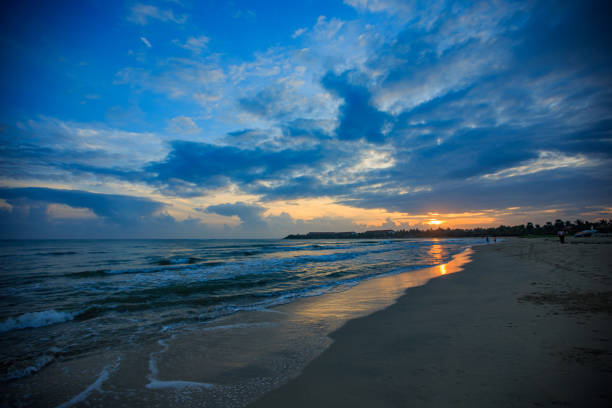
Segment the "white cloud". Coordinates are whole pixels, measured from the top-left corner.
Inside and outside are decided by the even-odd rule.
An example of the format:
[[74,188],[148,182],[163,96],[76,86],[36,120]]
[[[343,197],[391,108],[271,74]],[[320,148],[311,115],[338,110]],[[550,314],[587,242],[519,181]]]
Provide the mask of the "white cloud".
[[138,170],[145,164],[151,161],[162,159],[167,153],[167,148],[160,137],[156,134],[145,132],[131,132],[92,124],[62,121],[54,118],[43,117],[39,120],[30,120],[17,126],[23,131],[22,143],[35,145],[53,152],[62,163],[77,163],[89,166],[120,168],[127,170]]
[[175,44],[182,48],[187,49],[191,51],[195,54],[200,54],[207,46],[211,38],[201,35],[197,37],[189,37],[183,44],[177,40],[174,41]]
[[46,213],[50,218],[54,220],[56,219],[60,220],[71,219],[94,219],[98,218],[95,213],[88,208],[77,208],[73,207],[63,204],[49,204],[46,209]]
[[345,22],[339,19],[335,18],[327,19],[327,16],[319,16],[316,24],[314,27],[314,31],[320,36],[329,39],[331,39],[336,36],[342,27],[344,26]]
[[359,20],[349,21],[343,21],[336,18],[328,18],[321,15],[312,29],[305,35],[306,39],[303,44],[308,47],[301,59],[301,63],[309,68],[314,74],[322,76],[329,70],[339,73],[348,70],[357,70],[370,74],[370,70],[367,66],[367,62],[374,54],[376,49],[385,42],[388,37],[392,37],[393,28],[387,27],[376,27],[366,24]]
[[307,31],[307,28],[300,28],[296,30],[295,30],[293,34],[292,33],[292,38],[294,38],[294,39],[299,37]]
[[388,72],[395,70],[402,73],[401,78],[390,82],[386,87],[380,87],[375,97],[376,105],[381,109],[393,114],[397,114],[434,99],[451,91],[464,89],[485,75],[490,75],[506,68],[511,60],[510,49],[488,44],[473,43],[467,46],[446,54],[434,64],[420,66],[401,59],[379,61],[379,65]]
[[226,79],[226,75],[222,67],[213,60],[207,60],[203,61],[185,58],[169,58],[159,62],[154,69],[148,70],[129,67],[123,69],[116,74],[115,84],[128,84],[135,87],[166,95],[171,98],[189,98],[199,102],[197,95],[219,95],[222,86]]
[[187,116],[178,116],[171,119],[168,129],[171,132],[175,134],[190,134],[199,132],[201,130],[193,120],[193,119]]
[[380,12],[397,13],[410,10],[410,4],[411,2],[403,0],[344,0],[344,3],[353,7],[359,10],[374,12]]
[[140,39],[148,48],[152,48],[152,46],[150,42],[149,42],[147,38],[144,37],[140,37]]
[[561,153],[542,151],[537,159],[532,160],[522,165],[502,170],[479,177],[488,180],[497,180],[533,174],[540,172],[565,168],[569,168],[592,167],[601,165],[599,160],[590,159],[582,154],[571,156],[565,155]]
[[193,94],[193,98],[202,106],[209,106],[210,103],[212,103],[216,102],[220,100],[222,96],[219,92],[219,94],[211,94],[203,92],[198,92]]
[[130,10],[130,14],[127,19],[132,22],[137,24],[144,25],[148,24],[152,20],[157,20],[165,22],[168,21],[180,24],[182,24],[186,21],[187,17],[186,15],[176,16],[172,10],[168,9],[161,9],[155,6],[138,3],[133,6]]

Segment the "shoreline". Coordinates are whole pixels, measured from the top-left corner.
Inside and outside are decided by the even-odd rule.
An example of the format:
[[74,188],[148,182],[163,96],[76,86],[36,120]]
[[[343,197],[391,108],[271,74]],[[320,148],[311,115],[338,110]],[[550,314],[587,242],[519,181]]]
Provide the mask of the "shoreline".
[[519,406],[533,405],[606,406],[612,395],[607,385],[612,382],[612,284],[610,239],[580,240],[581,246],[572,241],[562,247],[555,239],[536,239],[514,239],[492,245],[474,246],[472,260],[462,273],[429,280],[426,285],[410,288],[393,304],[375,313],[351,320],[329,335],[334,342],[307,365],[300,375],[254,402],[250,407],[301,406]]

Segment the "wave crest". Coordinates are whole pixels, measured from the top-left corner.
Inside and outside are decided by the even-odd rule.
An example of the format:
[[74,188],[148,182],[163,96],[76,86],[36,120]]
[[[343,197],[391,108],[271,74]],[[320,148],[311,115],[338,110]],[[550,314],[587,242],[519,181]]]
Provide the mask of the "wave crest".
[[26,313],[17,317],[11,317],[0,323],[0,333],[20,329],[35,327],[40,327],[68,321],[74,319],[74,314],[67,312],[59,312],[53,309],[47,311]]

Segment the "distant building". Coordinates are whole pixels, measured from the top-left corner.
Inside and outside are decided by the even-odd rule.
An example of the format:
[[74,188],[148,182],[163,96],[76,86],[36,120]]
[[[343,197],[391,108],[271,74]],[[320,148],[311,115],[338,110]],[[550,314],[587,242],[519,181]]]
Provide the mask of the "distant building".
[[305,236],[308,238],[319,238],[317,239],[324,238],[334,239],[337,238],[349,238],[357,236],[356,232],[350,231],[352,232],[310,232]]
[[391,236],[395,235],[395,231],[393,230],[369,230],[362,233],[367,237],[380,237]]

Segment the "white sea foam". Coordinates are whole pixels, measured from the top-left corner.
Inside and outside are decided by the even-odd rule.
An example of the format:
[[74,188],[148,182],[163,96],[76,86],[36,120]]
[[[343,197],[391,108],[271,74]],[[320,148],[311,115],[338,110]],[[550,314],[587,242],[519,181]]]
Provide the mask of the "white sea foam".
[[78,403],[86,400],[90,394],[94,391],[103,392],[101,387],[104,382],[109,378],[110,373],[116,370],[119,366],[120,358],[118,357],[114,364],[105,366],[100,373],[95,381],[91,384],[83,391],[68,401],[59,405],[57,408],[66,408]]
[[75,315],[73,313],[65,312],[60,312],[52,309],[47,311],[27,313],[17,317],[11,317],[0,323],[0,333],[19,329],[35,327],[40,327],[73,320]]
[[157,364],[157,358],[168,350],[169,346],[164,340],[158,340],[158,344],[162,346],[162,350],[150,354],[149,365],[150,374],[146,377],[149,381],[145,388],[152,389],[177,388],[212,388],[214,384],[207,383],[176,380],[168,381],[158,380],[159,370]]
[[0,377],[0,382],[4,382],[13,380],[28,376],[33,374],[39,371],[44,367],[49,364],[54,360],[54,355],[45,354],[37,359],[32,365],[27,367],[18,369],[14,369],[10,371],[4,376]]
[[213,388],[213,384],[197,382],[183,381],[164,381],[153,379],[148,379],[151,381],[146,386],[146,388],[151,389],[177,388]]

